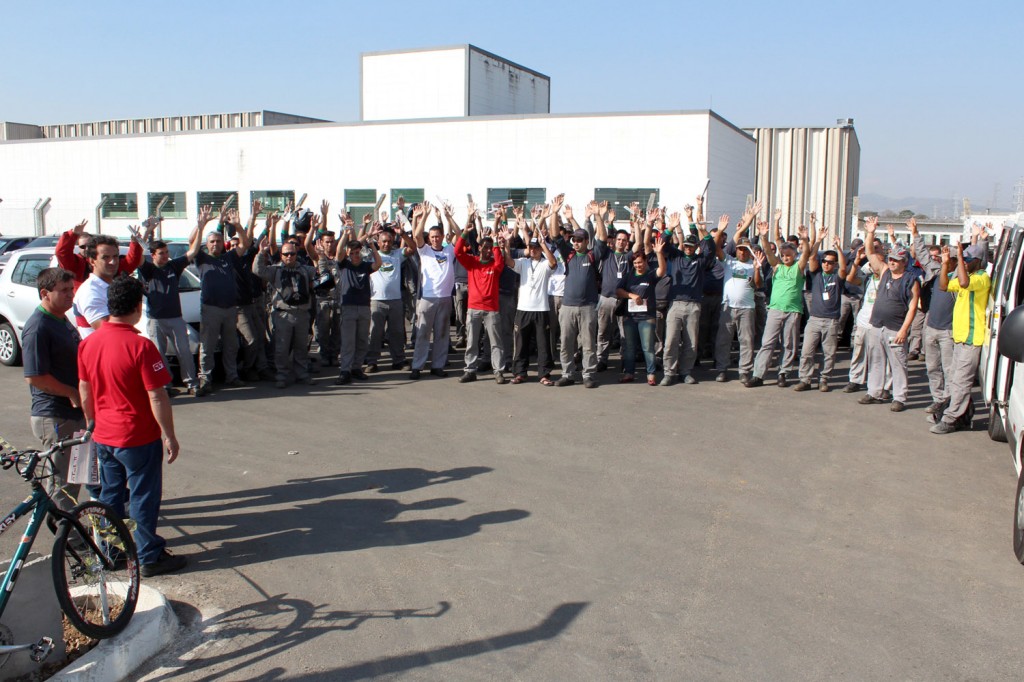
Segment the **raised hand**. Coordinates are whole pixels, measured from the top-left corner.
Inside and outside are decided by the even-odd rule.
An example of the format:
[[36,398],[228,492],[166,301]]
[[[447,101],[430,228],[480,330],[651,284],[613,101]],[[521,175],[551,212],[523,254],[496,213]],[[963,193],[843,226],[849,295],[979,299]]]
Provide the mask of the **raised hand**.
[[905,224],[913,235],[917,235],[917,222],[915,217],[911,217]]
[[321,201],[320,212],[325,221],[328,214],[329,208],[329,202],[325,199]]
[[948,265],[951,259],[950,249],[948,245],[941,247],[940,251],[941,255],[941,263]]
[[564,193],[560,193],[554,197],[551,203],[551,215],[557,214],[561,209],[564,202],[565,197]]
[[219,213],[223,216],[226,215],[229,209],[228,207],[229,203],[235,195],[233,194],[228,196],[222,205]]
[[890,243],[895,243],[896,241],[895,233],[895,229],[893,225],[887,223],[886,227],[886,231],[887,231]]
[[566,204],[563,208],[563,214],[566,221],[573,221],[573,210],[570,205]]
[[664,249],[667,242],[664,240],[659,238],[654,240],[653,246],[653,250],[657,253],[663,253]]
[[681,224],[681,218],[679,212],[674,212],[668,216],[668,229],[673,230],[680,228]]
[[833,245],[835,249],[840,250],[842,249],[842,240],[838,234],[833,237]]
[[766,221],[757,221],[757,229],[759,236],[763,237],[767,237],[769,233],[769,223]]
[[869,234],[873,234],[877,229],[879,220],[877,216],[871,216],[865,219],[865,233]]
[[363,215],[362,220],[363,225],[365,226],[369,225],[372,221],[372,215],[369,211]]
[[416,219],[422,217],[424,210],[423,204],[417,204],[413,207],[412,212],[413,218]]
[[251,215],[254,217],[258,216],[263,210],[263,206],[262,202],[258,199],[254,199],[251,204]]
[[598,207],[602,216],[608,213],[609,207],[608,201],[602,201],[598,203]]
[[325,250],[321,242],[317,241],[314,246],[315,253],[317,254],[319,258],[323,258],[327,255]]
[[816,215],[816,211],[811,211],[809,217],[809,221],[812,229],[813,229],[817,221]]
[[756,200],[751,207],[749,215],[756,215],[760,214],[763,209],[763,204],[761,200]]
[[730,220],[730,216],[727,214],[723,214],[720,218],[718,222],[718,231],[725,231],[729,224]]
[[[758,268],[762,268],[766,260],[766,257],[763,251],[752,251],[754,260]],[[767,226],[767,222],[763,224]]]
[[198,213],[197,224],[201,230],[212,218],[213,205],[201,206]]
[[610,224],[615,222],[616,216],[616,212],[614,208],[607,210],[606,222]]
[[598,214],[599,210],[599,205],[597,201],[590,201],[586,206],[586,216],[590,217]]
[[76,224],[73,229],[74,234],[79,235],[83,233],[88,221],[87,219],[83,219],[80,223]]
[[805,240],[808,238],[808,228],[802,225],[797,228],[797,234],[800,239]]
[[321,220],[319,216],[315,214],[312,214],[310,222],[310,228],[311,232],[316,233],[319,229],[321,224]]
[[640,206],[640,202],[634,201],[627,205],[626,209],[631,216],[636,217],[641,215]]
[[267,237],[263,237],[259,243],[259,251],[261,255],[266,255],[269,251],[269,240]]
[[660,210],[657,208],[651,208],[647,213],[647,223],[653,225],[657,221],[660,216]]
[[971,233],[973,237],[979,237],[983,230],[981,223],[974,222],[971,227]]
[[467,207],[467,211],[468,215],[476,215],[477,209],[475,201],[469,200]]
[[775,223],[778,224],[781,220],[783,212],[781,208],[776,208],[773,213],[773,218]]
[[828,228],[824,225],[818,229],[817,234],[817,243],[824,243],[827,238],[828,234]]

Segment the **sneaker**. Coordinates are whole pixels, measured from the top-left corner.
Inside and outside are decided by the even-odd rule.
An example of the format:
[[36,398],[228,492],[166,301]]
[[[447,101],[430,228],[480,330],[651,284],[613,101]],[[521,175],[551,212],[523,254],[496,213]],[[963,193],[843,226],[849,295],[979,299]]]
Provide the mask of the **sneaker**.
[[943,435],[955,432],[957,428],[952,424],[940,420],[929,429],[930,433]]
[[716,382],[723,383],[727,382],[728,380],[726,372],[722,372],[718,373],[715,379]]
[[465,372],[459,380],[460,383],[468,383],[473,382],[477,380],[477,374],[474,372]]
[[820,392],[829,392],[830,389],[827,378],[820,378],[818,388]]
[[243,387],[247,384],[239,377],[236,377],[226,382],[226,384],[230,387],[236,388]]
[[862,389],[862,385],[857,383],[851,382],[844,387],[843,392],[846,393],[852,393],[860,391]]
[[443,378],[448,376],[447,372],[443,369],[439,368],[433,369],[433,367],[430,371],[430,375]]
[[858,403],[863,405],[880,404],[886,402],[885,400],[867,394],[859,399]]
[[779,373],[777,380],[777,385],[781,388],[786,388],[788,385],[788,381],[786,375],[783,373]]
[[901,412],[906,410],[905,404],[900,401],[896,400],[891,403],[890,410],[893,412]]
[[413,380],[419,380],[421,375],[421,370],[416,369],[412,369],[410,373],[410,379]]
[[502,371],[496,371],[494,375],[495,382],[499,385],[504,385],[507,381],[507,380]]
[[161,552],[156,562],[141,564],[141,575],[146,578],[149,578],[177,571],[183,568],[187,565],[188,561],[185,556],[174,556],[166,549]]
[[808,382],[801,381],[794,386],[794,392],[802,392],[811,390],[812,386]]
[[688,374],[683,377],[683,383],[689,385],[695,385],[699,383],[692,375]]
[[679,380],[675,375],[666,374],[660,383],[660,387],[661,386],[669,387],[677,384]]
[[942,401],[938,402],[934,402],[925,409],[925,414],[940,414],[945,411],[948,404],[947,401]]
[[208,395],[212,392],[212,388],[209,382],[204,380],[205,381],[201,381],[196,391],[196,396],[199,397]]
[[359,380],[364,380],[362,381],[368,380],[367,374],[361,369],[353,369],[351,373],[352,377]]
[[887,402],[891,400],[892,396],[890,392],[886,390],[882,390],[882,391],[879,396],[881,400]]
[[746,384],[750,379],[750,375],[741,373],[738,378],[739,382],[742,384]]
[[583,383],[584,388],[590,389],[595,388],[598,386],[597,382],[592,379],[585,379]]
[[333,384],[338,385],[346,385],[352,383],[352,378],[351,373],[347,372],[341,372]]
[[379,369],[377,364],[369,364],[365,370],[366,374],[373,374],[378,373]]
[[573,385],[577,382],[571,378],[563,376],[556,382],[556,387],[564,387]]
[[198,397],[198,388],[195,386],[189,386],[187,389],[187,395],[191,397]]
[[596,371],[600,373],[605,371],[609,368],[608,367],[607,363],[603,361],[599,361],[596,367]]
[[745,388],[754,388],[763,386],[764,384],[763,378],[754,376],[744,383]]

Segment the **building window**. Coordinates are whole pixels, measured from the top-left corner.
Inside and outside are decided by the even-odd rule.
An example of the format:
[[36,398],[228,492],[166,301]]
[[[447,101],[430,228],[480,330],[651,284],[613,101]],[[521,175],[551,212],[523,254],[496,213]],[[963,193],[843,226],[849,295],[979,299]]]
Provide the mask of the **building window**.
[[656,188],[595,188],[594,197],[597,202],[607,201],[610,208],[616,211],[616,220],[629,220],[629,212],[626,207],[635,202],[639,202],[641,211],[646,212],[651,194],[654,194],[654,206],[659,206],[660,190]]
[[390,214],[393,220],[397,209],[397,201],[400,196],[404,198],[405,202],[405,210],[407,214],[411,205],[423,202],[425,197],[423,188],[392,188],[390,191]]
[[269,190],[265,191],[252,191],[250,194],[251,201],[259,200],[263,204],[263,209],[257,217],[263,217],[267,215],[268,211],[283,214],[287,205],[295,202],[295,194],[294,190]]
[[101,195],[103,202],[101,212],[101,218],[121,218],[138,219],[138,195],[135,193],[105,193]]
[[487,211],[488,217],[493,217],[494,210],[499,204],[508,205],[510,201],[513,206],[523,206],[527,216],[534,205],[546,203],[546,188],[487,188]]
[[161,210],[161,216],[165,218],[174,219],[186,219],[186,200],[184,192],[149,192],[147,199],[147,215],[155,215],[157,207],[166,196],[167,200]]
[[[208,205],[212,206],[212,211],[211,216],[215,217],[219,215],[221,207],[228,198],[234,196],[236,193],[232,191],[201,191],[197,193],[197,207],[200,208]],[[237,208],[237,202],[233,202],[232,207]]]
[[367,213],[373,214],[378,197],[375,189],[345,189],[344,196],[345,212],[349,213],[357,226],[362,224],[363,216]]

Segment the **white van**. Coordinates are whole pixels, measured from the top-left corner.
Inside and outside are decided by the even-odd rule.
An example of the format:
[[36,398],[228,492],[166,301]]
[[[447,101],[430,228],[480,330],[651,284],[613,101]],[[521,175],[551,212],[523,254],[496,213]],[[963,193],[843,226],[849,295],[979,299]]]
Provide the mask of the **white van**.
[[1019,475],[1022,468],[1021,455],[1021,433],[1024,423],[1024,373],[1012,360],[998,352],[996,340],[1002,321],[1017,307],[1024,304],[1024,215],[1019,215],[1017,219],[1004,224],[992,257],[992,285],[988,307],[989,336],[983,348],[979,365],[979,380],[983,399],[988,409],[989,422],[988,433],[993,440],[1009,443],[1014,465]]

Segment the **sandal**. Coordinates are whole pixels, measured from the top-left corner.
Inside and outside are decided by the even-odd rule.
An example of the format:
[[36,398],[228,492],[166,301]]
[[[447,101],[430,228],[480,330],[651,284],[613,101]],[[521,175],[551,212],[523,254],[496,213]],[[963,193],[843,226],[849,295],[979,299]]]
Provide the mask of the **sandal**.
[[544,385],[545,386],[552,386],[555,384],[554,383],[548,376],[544,376],[539,380],[540,384]]
[[511,381],[512,384],[519,384],[523,383],[524,379],[524,377],[520,375],[515,375]]

